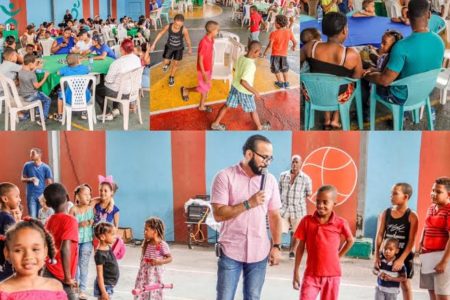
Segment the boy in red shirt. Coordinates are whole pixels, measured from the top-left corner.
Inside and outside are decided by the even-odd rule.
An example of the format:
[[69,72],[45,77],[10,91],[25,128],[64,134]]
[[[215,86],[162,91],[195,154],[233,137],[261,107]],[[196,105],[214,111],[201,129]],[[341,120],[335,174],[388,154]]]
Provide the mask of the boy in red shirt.
[[287,28],[288,23],[288,18],[283,15],[277,15],[275,19],[275,24],[276,30],[272,32],[269,37],[269,43],[263,55],[265,57],[267,52],[271,49],[271,55],[270,59],[271,67],[271,72],[275,74],[276,77],[275,86],[279,88],[289,88],[288,76],[289,66],[287,60],[289,41],[293,43],[291,50],[295,51],[297,42],[291,30]]
[[250,32],[250,42],[253,41],[259,41],[260,27],[262,23],[263,27],[264,29],[265,27],[262,17],[258,12],[256,6],[251,6],[250,9],[250,24],[249,28]]
[[187,88],[183,86],[180,89],[181,94],[183,101],[189,101],[189,92],[197,92],[201,94],[200,103],[198,109],[201,111],[210,112],[212,111],[211,107],[205,105],[208,93],[211,88],[211,78],[212,74],[213,60],[214,40],[217,35],[219,31],[219,24],[214,21],[208,21],[205,26],[206,32],[207,32],[200,42],[198,48],[197,71],[198,85],[194,87]]
[[44,196],[47,206],[53,208],[55,212],[48,220],[45,226],[49,233],[53,236],[57,253],[55,257],[56,261],[47,261],[44,276],[57,279],[62,283],[69,300],[78,300],[75,289],[77,285],[75,278],[78,262],[78,222],[74,217],[66,213],[67,202],[69,197],[64,186],[58,183],[53,183],[46,187],[44,191]]
[[[420,288],[428,289],[430,299],[435,299],[439,300],[450,299],[450,241],[449,237],[450,233],[450,178],[446,177],[442,177],[435,180],[432,188],[431,199],[433,203],[428,210],[425,222],[425,225],[420,244],[422,267],[420,277]],[[439,262],[434,266],[426,266],[436,261]],[[431,269],[435,272],[430,273],[424,269]],[[432,259],[425,260],[425,255]]]
[[[294,236],[299,240],[299,243],[295,257],[295,262],[293,280],[293,285],[294,289],[300,289],[300,277],[299,270],[301,261],[306,247],[308,255],[307,257],[306,268],[301,286],[300,297],[301,300],[315,300],[320,293],[322,299],[333,300],[338,299],[341,273],[340,258],[345,255],[355,242],[347,221],[337,215],[333,210],[336,201],[337,191],[335,187],[330,185],[326,185],[319,188],[316,198],[316,210],[313,215],[309,215],[304,217],[299,224]],[[345,239],[345,243],[341,246],[341,239],[342,235]]]

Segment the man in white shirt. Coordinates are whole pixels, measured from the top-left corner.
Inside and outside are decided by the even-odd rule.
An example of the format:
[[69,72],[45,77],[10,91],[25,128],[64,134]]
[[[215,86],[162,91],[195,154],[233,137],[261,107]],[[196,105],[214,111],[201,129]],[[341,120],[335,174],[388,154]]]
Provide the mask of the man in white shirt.
[[90,49],[92,46],[92,40],[90,37],[89,33],[86,31],[82,30],[78,35],[78,40],[75,46],[76,47],[73,47],[71,51],[72,53],[76,53],[82,55],[86,55],[90,53]]

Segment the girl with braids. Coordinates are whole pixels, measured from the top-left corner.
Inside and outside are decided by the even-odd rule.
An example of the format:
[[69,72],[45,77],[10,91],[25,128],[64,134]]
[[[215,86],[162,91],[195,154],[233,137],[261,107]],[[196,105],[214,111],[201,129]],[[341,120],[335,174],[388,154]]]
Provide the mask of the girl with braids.
[[[168,244],[165,241],[165,227],[163,221],[155,217],[145,220],[144,239],[140,267],[134,288],[143,290],[144,286],[156,283],[162,283],[163,272],[163,268],[162,266],[171,262],[172,258]],[[162,289],[141,294],[138,298],[140,300],[148,299],[157,300],[163,299]]]
[[6,246],[4,252],[7,260],[11,262],[15,272],[11,277],[0,283],[0,300],[7,300],[31,299],[36,300],[67,300],[67,296],[63,289],[62,284],[57,280],[40,276],[39,273],[45,265],[46,258],[54,263],[55,257],[55,251],[53,237],[45,229],[42,223],[38,220],[27,217],[23,220],[9,228],[6,234]]
[[99,241],[99,245],[96,250],[94,258],[96,266],[97,276],[94,283],[94,296],[98,297],[99,300],[110,300],[114,292],[114,287],[117,283],[119,278],[119,269],[117,261],[111,247],[115,240],[115,227],[111,223],[103,222],[99,222],[94,229],[95,236]]

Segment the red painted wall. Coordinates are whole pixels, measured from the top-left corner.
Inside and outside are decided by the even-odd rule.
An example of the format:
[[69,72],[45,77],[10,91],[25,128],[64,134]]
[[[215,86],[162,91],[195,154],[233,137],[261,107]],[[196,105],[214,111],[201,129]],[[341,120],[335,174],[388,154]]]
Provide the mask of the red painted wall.
[[43,150],[43,161],[47,163],[48,161],[48,150],[47,133],[42,131],[36,131],[34,132],[0,132],[0,141],[2,148],[0,158],[0,182],[8,181],[13,183],[19,187],[22,201],[22,205],[24,208],[24,215],[27,214],[26,191],[26,185],[20,181],[23,164],[30,160],[30,149],[36,147]]
[[66,187],[72,200],[75,187],[83,183],[87,183],[93,188],[93,196],[98,195],[98,174],[105,175],[106,169],[106,144],[104,132],[60,132],[60,155],[61,177],[61,181]]
[[[206,152],[206,141],[205,133],[200,131],[172,131],[171,136],[172,161],[173,187],[175,241],[180,242],[187,242],[187,228],[185,224],[186,217],[184,211],[184,203],[190,198],[198,194],[206,194],[206,181],[205,174]],[[206,229],[204,230],[205,237],[207,235]]]
[[100,11],[99,6],[99,0],[92,0],[93,2],[94,16],[98,15],[100,14],[99,9]]
[[417,207],[419,218],[419,237],[417,243],[418,246],[422,232],[427,210],[431,204],[430,194],[433,183],[436,178],[444,176],[450,176],[450,161],[449,157],[450,141],[450,132],[430,132],[424,131],[422,134],[422,140],[420,158],[419,183],[418,190],[418,202]]
[[20,9],[20,12],[14,18],[18,23],[18,29],[20,34],[21,34],[26,31],[27,21],[27,8],[26,4],[27,0],[11,0],[10,2],[14,5],[14,9],[11,10],[15,11],[19,9]]
[[90,0],[83,0],[83,18],[87,19],[88,18],[89,18],[91,14],[90,9]]
[[[329,152],[325,149],[314,153],[308,160],[308,170],[304,172],[312,177],[313,185],[313,191],[316,191],[321,184],[321,173],[323,176],[325,183],[332,183],[337,186],[339,192],[344,190],[349,191],[357,179],[357,172],[355,176],[348,176],[348,172],[354,174],[354,169],[349,158],[337,150],[331,149]],[[360,132],[354,132],[343,133],[339,132],[302,132],[298,131],[293,133],[292,150],[292,154],[298,154],[302,157],[305,166],[307,157],[316,149],[324,147],[333,147],[342,150],[348,154],[355,164],[357,169],[359,169],[360,155],[359,151],[360,147]],[[356,222],[358,191],[358,185],[345,202],[335,208],[338,215],[347,219],[353,232],[355,232],[356,226]],[[309,201],[307,208],[309,213],[314,212],[315,206]],[[324,170],[322,174],[320,170]]]
[[117,0],[111,0],[111,12],[112,18],[118,19],[117,18]]

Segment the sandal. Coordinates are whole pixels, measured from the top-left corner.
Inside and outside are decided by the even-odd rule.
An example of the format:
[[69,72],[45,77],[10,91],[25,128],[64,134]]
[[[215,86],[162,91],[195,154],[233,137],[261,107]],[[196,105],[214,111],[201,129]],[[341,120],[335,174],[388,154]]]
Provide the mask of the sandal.
[[267,131],[271,129],[271,125],[270,122],[266,122],[262,124],[262,129],[260,130],[264,130]]
[[202,112],[210,113],[214,110],[209,106],[205,106],[205,109],[204,110],[200,109],[197,109]]
[[180,86],[180,91],[182,99],[182,100],[186,102],[189,101],[189,96],[187,95],[185,95],[184,90],[185,92],[185,88],[183,85],[181,88]]
[[211,125],[211,129],[214,130],[220,131],[224,131],[226,130],[226,126],[222,124],[217,124],[219,125]]
[[341,130],[342,128],[342,124],[334,125],[335,124],[330,124],[332,130]]
[[329,124],[324,124],[323,126],[323,130],[330,131],[332,128],[333,127]]

